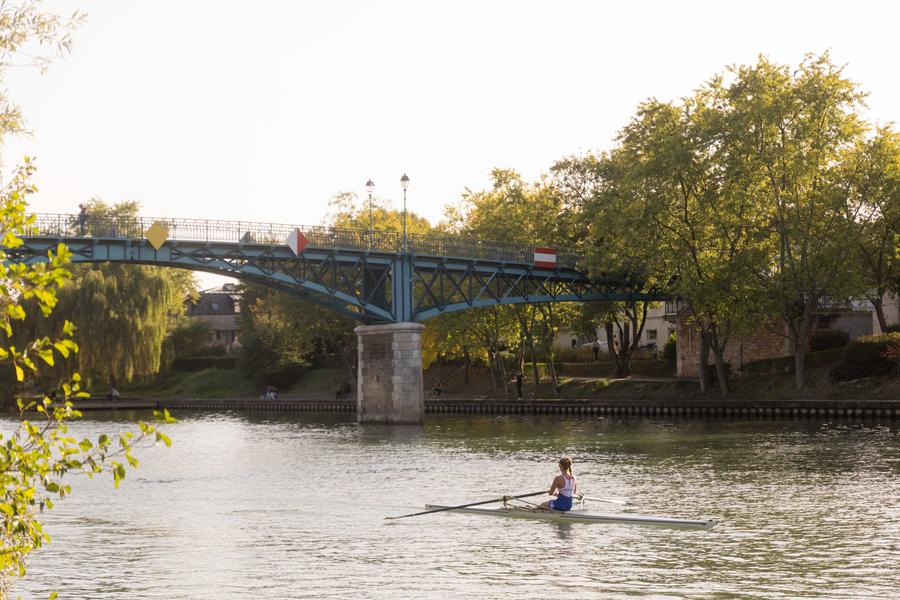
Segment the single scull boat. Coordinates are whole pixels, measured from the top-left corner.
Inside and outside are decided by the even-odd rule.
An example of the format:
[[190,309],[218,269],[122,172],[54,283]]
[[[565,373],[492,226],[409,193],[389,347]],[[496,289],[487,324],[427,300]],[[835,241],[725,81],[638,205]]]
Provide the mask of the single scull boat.
[[718,522],[714,520],[698,520],[626,514],[613,514],[595,513],[580,509],[562,512],[525,506],[511,506],[505,503],[497,508],[478,508],[472,507],[460,508],[438,505],[426,505],[426,509],[480,515],[544,520],[561,523],[586,523],[629,524],[672,528],[693,529],[712,529]]

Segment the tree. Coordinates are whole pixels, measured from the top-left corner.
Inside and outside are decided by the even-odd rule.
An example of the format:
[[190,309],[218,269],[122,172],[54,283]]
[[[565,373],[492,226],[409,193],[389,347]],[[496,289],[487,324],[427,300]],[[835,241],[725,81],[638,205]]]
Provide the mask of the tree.
[[201,355],[210,349],[211,329],[208,322],[194,317],[183,317],[175,321],[168,333],[168,341],[171,346],[172,355],[174,359],[187,358]]
[[[70,402],[71,398],[86,395],[76,373],[43,395],[16,400],[22,422],[15,431],[0,433],[0,483],[2,490],[0,501],[0,597],[6,596],[12,577],[25,574],[29,552],[50,540],[40,521],[40,512],[53,508],[55,500],[70,495],[71,489],[65,478],[69,472],[85,473],[90,476],[109,471],[117,487],[128,466],[136,467],[139,463],[133,454],[134,447],[146,438],[170,444],[168,437],[153,424],[139,423],[137,432],[125,431],[115,436],[101,435],[95,440],[77,439],[68,432],[67,420],[81,416]],[[62,245],[48,255],[48,261],[31,265],[7,262],[9,252],[22,244],[21,237],[34,220],[25,215],[27,197],[36,190],[31,180],[35,170],[33,162],[26,158],[0,192],[0,339],[0,366],[10,369],[20,386],[39,378],[44,370],[77,353],[79,347],[72,339],[76,327],[67,320],[50,335],[22,339],[19,331],[31,308],[40,315],[51,316],[58,310],[56,294],[69,277],[65,266],[69,258],[68,249]],[[38,52],[26,52],[42,68],[55,56],[68,50],[72,23],[44,10],[40,2],[33,0],[18,5],[0,4],[0,80],[24,47],[38,45]],[[2,90],[0,94],[0,144],[5,135],[21,131],[23,127],[21,113]],[[168,412],[156,415],[158,421],[171,422]]]
[[[633,181],[635,169],[627,152],[618,149],[608,153],[563,159],[552,166],[553,184],[567,207],[567,213],[574,215],[569,234],[579,240],[579,246],[585,254],[585,267],[592,277],[613,282],[621,293],[655,293],[663,291],[673,272],[669,256],[661,252],[660,229],[646,226],[652,221],[652,205],[641,201]],[[616,364],[616,376],[629,376],[631,358],[636,350],[646,322],[648,304],[638,300],[629,300],[608,305],[602,309],[608,319],[604,322],[610,353]]]
[[[0,260],[0,365],[11,366],[18,383],[42,380],[44,394],[16,401],[22,419],[21,426],[10,434],[0,434],[0,482],[2,486],[0,511],[0,597],[6,592],[12,576],[25,574],[27,554],[50,540],[39,519],[40,512],[53,507],[55,498],[63,498],[72,491],[64,479],[68,472],[82,472],[91,476],[106,471],[112,472],[116,487],[125,475],[127,465],[138,467],[133,448],[147,438],[170,444],[168,437],[153,424],[139,423],[137,432],[124,432],[115,437],[103,434],[95,440],[73,438],[69,433],[67,420],[81,416],[71,403],[72,398],[86,396],[77,373],[68,381],[49,383],[46,373],[64,359],[78,355],[79,345],[73,341],[75,326],[65,319],[52,335],[23,339],[18,330],[28,316],[26,308],[35,310],[39,316],[50,319],[58,309],[57,294],[70,276],[65,267],[71,254],[63,244],[48,256],[48,262],[30,265],[6,263],[7,250],[21,245],[21,235],[34,219],[25,216],[25,197],[35,190],[29,180],[35,169],[28,160],[0,196],[0,228],[3,238]],[[169,414],[156,412],[157,422],[173,422]],[[58,389],[61,401],[55,400]]]
[[[58,292],[59,315],[64,314],[80,325],[74,339],[84,348],[75,359],[77,368],[89,384],[119,385],[129,382],[135,377],[158,373],[163,365],[165,343],[174,323],[184,312],[184,299],[197,291],[193,273],[186,270],[116,263],[98,265],[76,265],[71,269],[73,276]],[[103,221],[98,217],[128,218],[137,216],[138,203],[126,202],[110,206],[95,199],[88,204],[93,226]],[[52,316],[46,319],[29,318],[24,335],[43,335],[59,327],[62,316]]]
[[[524,181],[515,170],[496,168],[492,172],[492,184],[489,189],[480,191],[467,190],[460,201],[446,210],[442,228],[454,235],[501,242],[526,243],[536,246],[559,246],[565,239],[564,235],[567,229],[559,217],[563,209],[562,198],[545,178],[531,184]],[[570,312],[534,304],[498,306],[492,311],[475,312],[471,318],[487,320],[477,326],[483,333],[499,331],[498,324],[508,320],[507,313],[513,317],[518,326],[507,333],[509,340],[518,339],[517,368],[522,369],[526,356],[530,358],[534,383],[539,383],[538,355],[543,354],[547,359],[551,382],[557,387],[557,377],[553,363],[552,340],[561,325],[560,317]],[[492,344],[490,335],[482,335],[489,356],[502,356],[490,350]],[[497,369],[505,377],[505,368],[502,361],[497,361]]]
[[243,309],[240,318],[242,348],[241,367],[247,374],[260,383],[288,387],[297,381],[303,369],[309,366],[317,355],[336,353],[340,354],[348,382],[355,382],[355,336],[353,330],[356,323],[342,314],[301,297],[258,285],[243,283]]
[[669,257],[665,268],[670,270],[669,290],[688,306],[683,316],[700,332],[700,382],[704,392],[708,387],[707,354],[712,350],[722,397],[729,392],[724,356],[729,341],[735,334],[748,332],[761,318],[759,301],[748,284],[755,266],[767,260],[767,248],[761,234],[767,222],[759,197],[743,188],[740,175],[745,157],[737,153],[719,110],[723,93],[721,78],[714,78],[692,96],[676,104],[652,100],[641,104],[633,120],[620,134],[619,158],[625,166],[624,184],[631,201],[639,205],[649,228],[656,231],[657,251]]
[[897,254],[896,245],[897,236],[900,231],[900,135],[886,126],[877,130],[871,139],[859,142],[847,155],[843,163],[844,175],[849,182],[850,200],[861,207],[862,218],[858,220],[858,253],[865,284],[865,296],[873,304],[882,333],[888,329],[882,300],[887,292],[900,292],[900,258]]
[[765,229],[770,243],[769,260],[756,269],[754,281],[761,297],[771,299],[783,325],[775,330],[791,342],[795,358],[795,387],[802,390],[806,385],[805,348],[822,302],[844,302],[864,288],[851,258],[856,249],[856,230],[869,219],[861,204],[852,200],[842,161],[848,151],[860,143],[866,127],[857,113],[865,97],[826,55],[807,57],[796,70],[760,58],[756,65],[731,68],[732,82],[725,90],[721,112],[733,151],[732,158],[742,163],[738,178],[741,187],[765,200]]
[[[369,230],[370,223],[369,219],[370,215],[368,202],[359,202],[355,194],[350,192],[340,192],[333,197],[330,202],[330,213],[326,219],[326,225],[343,229]],[[401,232],[403,223],[403,212],[393,209],[388,199],[373,198],[372,209],[372,229],[376,232]],[[407,234],[430,234],[433,229],[428,220],[411,212],[407,212]]]

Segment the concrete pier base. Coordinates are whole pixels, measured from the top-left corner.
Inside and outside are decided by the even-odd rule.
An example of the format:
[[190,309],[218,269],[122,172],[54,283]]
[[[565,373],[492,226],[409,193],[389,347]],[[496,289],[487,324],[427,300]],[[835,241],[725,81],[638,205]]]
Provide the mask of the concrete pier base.
[[354,330],[358,337],[358,369],[357,418],[359,423],[408,424],[423,424],[425,411],[422,363],[421,340],[424,324],[405,322],[392,324],[359,326]]

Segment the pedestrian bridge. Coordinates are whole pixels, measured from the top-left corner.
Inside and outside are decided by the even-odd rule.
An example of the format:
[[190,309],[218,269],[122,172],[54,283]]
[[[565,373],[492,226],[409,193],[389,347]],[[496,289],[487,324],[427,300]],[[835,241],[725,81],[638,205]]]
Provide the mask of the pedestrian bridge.
[[[7,251],[10,260],[28,263],[47,259],[47,252],[61,242],[71,249],[73,262],[124,262],[205,271],[274,287],[328,306],[364,324],[421,321],[437,315],[470,308],[503,304],[663,298],[659,296],[628,293],[621,279],[592,280],[582,271],[578,254],[558,249],[555,266],[535,266],[533,245],[480,240],[456,236],[410,235],[406,237],[390,232],[236,221],[139,217],[114,217],[68,214],[39,214],[26,232],[23,246]],[[307,245],[297,254],[286,242],[297,230]]]

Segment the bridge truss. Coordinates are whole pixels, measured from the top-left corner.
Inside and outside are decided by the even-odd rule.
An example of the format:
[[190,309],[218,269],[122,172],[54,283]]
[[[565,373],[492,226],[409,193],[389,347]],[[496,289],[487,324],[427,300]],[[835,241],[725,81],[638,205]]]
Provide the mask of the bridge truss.
[[[397,233],[245,222],[185,219],[110,217],[58,214],[39,214],[24,236],[24,245],[7,251],[9,261],[30,262],[46,260],[47,252],[63,242],[71,249],[73,263],[118,262],[183,268],[214,273],[271,286],[328,306],[363,323],[421,321],[437,315],[474,307],[525,303],[663,298],[625,292],[620,282],[591,280],[579,267],[579,257],[571,252],[559,251],[556,268],[540,268],[533,265],[533,246],[446,236],[409,235],[405,246]],[[287,236],[298,228],[310,242],[298,256],[286,244]],[[156,247],[146,237],[155,222],[167,230],[165,240]]]

